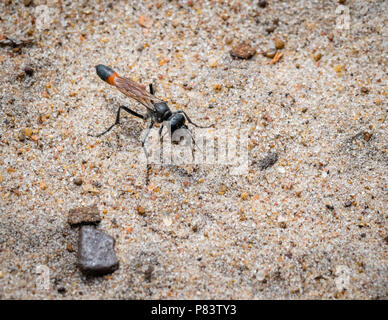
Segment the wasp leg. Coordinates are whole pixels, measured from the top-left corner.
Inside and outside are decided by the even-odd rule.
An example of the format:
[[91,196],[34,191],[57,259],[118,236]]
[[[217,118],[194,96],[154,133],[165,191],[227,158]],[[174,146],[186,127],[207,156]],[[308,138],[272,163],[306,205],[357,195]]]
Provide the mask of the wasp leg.
[[164,126],[162,123],[160,130],[159,128],[159,130],[158,134],[159,140],[159,142],[162,142],[163,141],[163,137],[161,136]]
[[124,106],[120,106],[117,113],[115,123],[108,128],[108,129],[101,133],[95,136],[95,137],[99,137],[109,132],[114,126],[119,124],[120,122],[120,112],[122,109],[127,112],[139,118],[144,119],[144,116]]
[[[196,142],[190,129],[186,126],[185,126],[187,130],[188,131],[191,138],[192,142],[193,143],[195,147],[197,147],[201,152],[203,155],[203,151],[199,147]],[[194,159],[194,148],[192,144],[190,144],[190,148],[191,146],[193,161]]]
[[148,136],[154,124],[154,123],[152,120],[148,128],[147,129],[146,133],[142,140],[142,147],[144,150],[147,160],[147,167],[148,165],[148,153],[145,147],[145,143]]
[[154,95],[155,91],[154,90],[153,85],[151,82],[149,85],[149,89],[151,94]]
[[162,133],[164,126],[163,124],[162,124],[158,132],[158,136],[160,145],[160,163],[162,166],[163,160],[163,138]]
[[146,157],[146,162],[147,160],[146,167],[146,185],[148,185],[149,181],[149,172],[150,166],[148,158],[148,153],[145,147],[145,143],[148,136],[154,124],[154,123],[152,120],[148,128],[147,129],[146,133],[142,140],[142,147],[145,153]]
[[213,126],[214,125],[206,126],[200,126],[196,124],[193,122],[192,121],[189,117],[183,110],[180,110],[173,113],[183,113],[186,118],[188,122],[196,127],[201,128],[209,128]]

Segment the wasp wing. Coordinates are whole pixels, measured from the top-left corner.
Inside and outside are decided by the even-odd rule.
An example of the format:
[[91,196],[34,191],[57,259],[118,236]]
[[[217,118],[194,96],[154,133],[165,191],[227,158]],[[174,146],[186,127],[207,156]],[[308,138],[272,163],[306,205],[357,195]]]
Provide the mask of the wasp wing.
[[125,95],[134,99],[140,103],[148,109],[152,111],[156,111],[153,104],[155,102],[162,102],[162,100],[156,97],[150,93],[146,91],[146,86],[140,84],[128,78],[118,76],[114,78],[114,84],[118,90],[119,90]]

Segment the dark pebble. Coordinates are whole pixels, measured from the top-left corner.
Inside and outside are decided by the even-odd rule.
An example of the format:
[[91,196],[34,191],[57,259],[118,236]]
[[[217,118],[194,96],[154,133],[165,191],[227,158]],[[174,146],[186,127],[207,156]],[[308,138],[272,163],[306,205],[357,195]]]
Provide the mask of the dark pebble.
[[275,28],[276,30],[276,26],[274,25],[272,25],[270,26],[265,29],[267,33],[271,33],[274,32]]
[[287,258],[292,259],[292,253],[291,252],[287,252],[285,255]]
[[344,205],[345,208],[351,207],[352,203],[352,201],[346,201]]
[[18,133],[18,138],[20,142],[24,142],[26,138],[24,131],[25,130],[20,130],[19,135]]
[[65,292],[66,294],[66,288],[64,287],[60,287],[57,289],[58,293],[64,294]]
[[93,205],[85,207],[80,207],[74,208],[69,211],[68,219],[68,223],[72,226],[75,226],[87,224],[96,224],[100,222],[101,221],[101,217],[98,208],[96,204]]
[[285,229],[287,228],[287,226],[285,222],[283,221],[279,223],[280,228]]
[[25,66],[24,71],[26,74],[26,75],[31,76],[34,74],[34,69],[30,67],[26,67]]
[[153,270],[154,272],[154,267],[150,265],[147,270],[146,270],[144,274],[145,278],[145,281],[146,279],[149,283],[151,281],[152,275]]
[[262,0],[260,1],[259,2],[259,7],[264,8],[266,7],[268,3],[266,2],[268,1]]
[[384,240],[386,243],[387,245],[388,243],[388,236],[384,238]]
[[119,266],[119,262],[114,251],[115,239],[103,232],[96,229],[92,226],[84,226],[80,229],[79,240],[78,265],[81,271],[86,275],[99,276],[114,272]]
[[262,171],[274,165],[278,160],[278,154],[275,152],[271,152],[267,154],[267,156],[263,159],[258,161],[257,164]]
[[365,141],[369,141],[371,139],[372,135],[372,134],[368,132],[364,132],[363,134],[364,138]]
[[326,203],[326,208],[332,211],[333,209],[334,211],[334,206],[327,204]]
[[366,87],[361,87],[361,93],[364,94],[368,94],[370,91],[370,89]]
[[83,182],[82,178],[75,178],[73,182],[74,182],[75,185],[80,186],[81,186]]
[[366,233],[362,233],[360,236],[362,237],[360,238],[365,238],[366,237]]

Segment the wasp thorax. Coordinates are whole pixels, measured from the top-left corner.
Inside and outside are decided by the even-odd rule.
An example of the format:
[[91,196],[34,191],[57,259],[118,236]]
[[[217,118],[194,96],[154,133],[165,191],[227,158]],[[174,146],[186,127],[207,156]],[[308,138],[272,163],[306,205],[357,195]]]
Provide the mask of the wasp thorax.
[[163,102],[159,102],[154,104],[158,119],[157,120],[158,122],[162,122],[168,120],[171,116],[171,111],[168,106],[167,103]]

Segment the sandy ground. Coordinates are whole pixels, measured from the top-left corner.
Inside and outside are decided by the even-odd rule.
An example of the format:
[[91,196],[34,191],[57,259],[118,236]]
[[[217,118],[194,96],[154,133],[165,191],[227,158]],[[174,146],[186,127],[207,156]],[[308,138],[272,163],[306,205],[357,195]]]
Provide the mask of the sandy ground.
[[[255,1],[65,1],[0,1],[0,36],[18,39],[34,39],[32,45],[13,48],[5,45],[0,48],[0,299],[380,299],[388,298],[387,151],[387,23],[388,1],[347,0],[344,4],[350,19],[339,20],[338,1],[269,1],[264,9]],[[114,122],[116,109],[121,103],[143,112],[142,107],[99,79],[93,67],[99,63],[109,65],[119,73],[146,85],[155,81],[158,96],[169,101],[172,110],[184,109],[196,123],[215,123],[216,128],[246,128],[249,132],[249,171],[242,175],[232,175],[226,165],[151,165],[150,184],[145,186],[145,163],[139,137],[145,125],[140,119],[125,115],[120,126],[100,138],[90,137],[87,133],[99,133]],[[103,218],[98,228],[115,237],[120,268],[110,276],[86,279],[77,268],[77,230],[68,226],[67,217],[70,208],[97,203]],[[248,60],[233,59],[229,51],[241,41],[249,40],[258,53]],[[284,40],[283,56],[275,63],[263,55],[275,37]],[[278,152],[278,162],[263,171],[256,164],[269,152]],[[82,186],[73,183],[76,178],[82,178]],[[139,205],[145,209],[143,216],[136,209]]]

